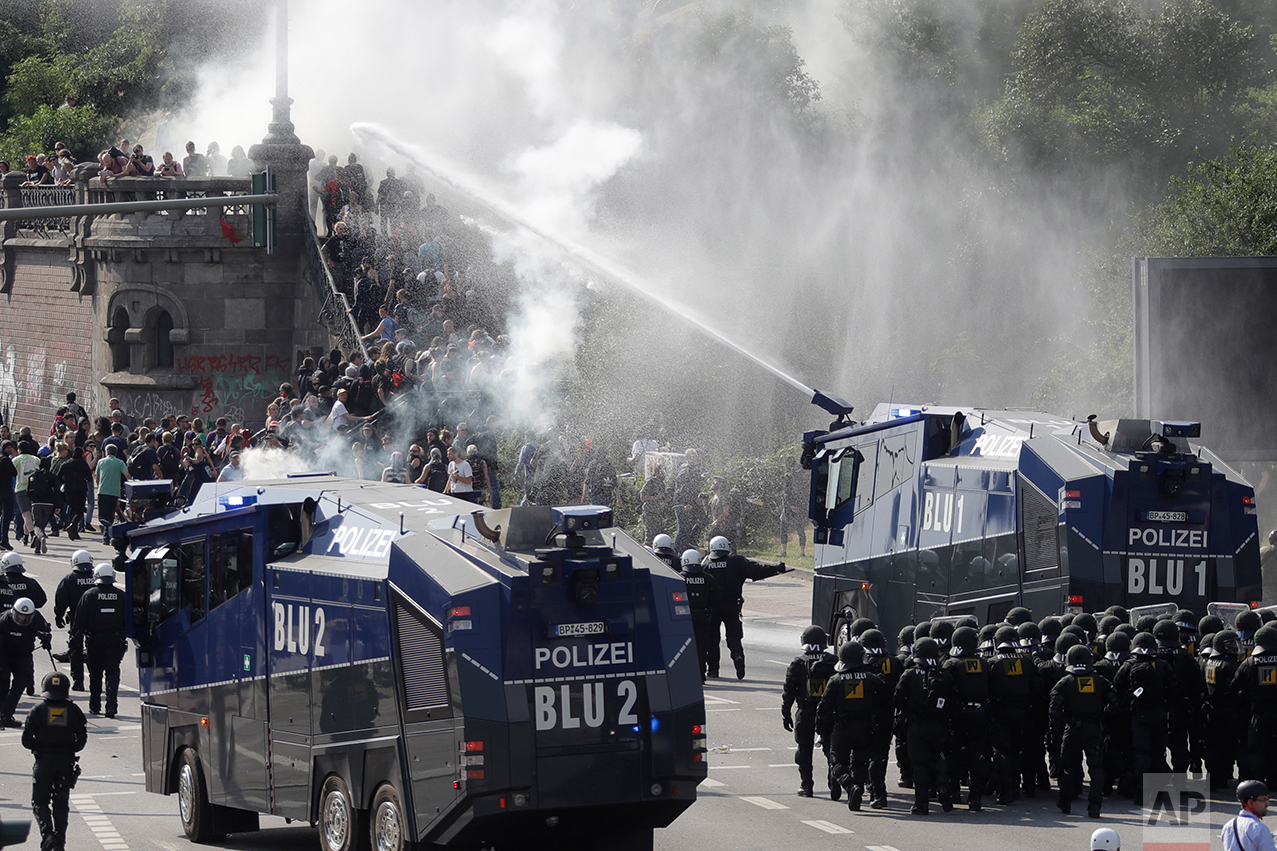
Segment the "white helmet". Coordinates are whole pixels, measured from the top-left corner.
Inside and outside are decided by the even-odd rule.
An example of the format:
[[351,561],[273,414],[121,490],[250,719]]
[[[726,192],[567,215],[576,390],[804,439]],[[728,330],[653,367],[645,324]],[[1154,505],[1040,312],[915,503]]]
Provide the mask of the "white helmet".
[[1120,837],[1115,830],[1108,828],[1101,828],[1094,831],[1091,837],[1091,842],[1090,847],[1092,851],[1120,851]]
[[74,552],[70,558],[70,562],[73,568],[79,568],[85,566],[92,566],[93,562],[91,554],[87,550],[81,549]]
[[25,624],[36,611],[36,607],[34,603],[30,598],[22,597],[15,602],[13,608],[15,612],[19,617],[21,623]]
[[24,572],[24,560],[21,554],[17,552],[8,552],[0,560],[0,565],[6,573],[13,572],[17,573]]
[[668,534],[658,534],[653,538],[652,545],[653,550],[658,551],[673,550],[673,540]]
[[709,543],[709,552],[712,554],[718,552],[726,553],[730,552],[731,546],[729,540],[722,535],[713,537]]
[[688,549],[682,554],[681,563],[684,567],[694,565],[700,565],[702,560],[700,553],[694,549]]
[[103,562],[98,564],[94,570],[94,577],[98,584],[109,583],[113,583],[115,578],[115,573],[114,569],[110,563]]

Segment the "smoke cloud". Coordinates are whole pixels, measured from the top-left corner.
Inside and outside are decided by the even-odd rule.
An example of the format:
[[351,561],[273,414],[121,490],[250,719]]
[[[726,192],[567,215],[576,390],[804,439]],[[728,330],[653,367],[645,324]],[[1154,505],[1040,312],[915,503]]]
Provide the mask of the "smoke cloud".
[[[1019,174],[1015,183],[988,168],[959,117],[917,86],[877,67],[836,0],[756,7],[752,16],[706,2],[659,15],[622,3],[369,1],[354,15],[346,4],[315,0],[292,6],[290,89],[297,132],[307,144],[341,156],[355,149],[378,180],[387,165],[402,168],[402,152],[351,134],[351,125],[366,121],[475,177],[540,231],[573,241],[633,272],[655,299],[721,333],[764,360],[786,364],[800,382],[837,392],[865,409],[884,399],[1016,406],[1030,400],[1060,350],[1084,345],[1086,248],[1106,237],[1104,176],[1081,188]],[[430,187],[451,210],[495,227],[497,257],[511,260],[526,286],[508,323],[521,382],[511,396],[520,417],[537,418],[579,343],[586,282],[605,291],[610,283],[527,231],[494,220],[492,210],[438,181]],[[609,348],[620,353],[607,397],[623,405],[639,399],[747,408],[761,416],[802,406],[792,390],[734,356],[690,342],[677,322],[644,305]],[[246,146],[263,136],[273,81],[273,33],[264,34],[262,49],[235,69],[208,69],[196,106],[183,119],[186,136]],[[786,44],[769,26],[785,26],[816,90],[782,74]],[[723,361],[741,374],[725,380]]]

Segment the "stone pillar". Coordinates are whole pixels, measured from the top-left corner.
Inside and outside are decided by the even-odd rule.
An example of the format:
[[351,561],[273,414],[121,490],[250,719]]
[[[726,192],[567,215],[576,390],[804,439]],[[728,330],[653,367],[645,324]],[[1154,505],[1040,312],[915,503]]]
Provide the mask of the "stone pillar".
[[[7,243],[17,235],[18,222],[10,220],[0,223],[0,295],[12,292],[14,273],[14,251]],[[26,179],[25,172],[11,171],[0,178],[0,208],[13,209],[22,208],[21,185]]]
[[251,147],[248,153],[258,170],[270,166],[276,182],[276,190],[280,196],[275,215],[275,228],[277,243],[282,244],[303,234],[306,223],[305,207],[307,200],[307,169],[314,154],[311,147],[301,144],[290,118],[290,106],[293,101],[287,94],[287,29],[288,25],[287,0],[276,0],[277,23],[276,62],[277,67],[276,96],[271,99],[273,114],[267,133],[262,142]]

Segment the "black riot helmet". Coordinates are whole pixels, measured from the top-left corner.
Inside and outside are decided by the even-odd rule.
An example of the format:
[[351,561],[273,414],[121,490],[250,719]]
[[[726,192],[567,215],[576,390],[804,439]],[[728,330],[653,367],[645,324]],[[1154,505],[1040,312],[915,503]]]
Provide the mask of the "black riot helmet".
[[803,630],[801,637],[801,641],[804,646],[813,646],[826,647],[828,643],[827,633],[823,628],[817,625],[812,625]]
[[955,629],[952,638],[954,652],[960,655],[970,655],[975,653],[979,642],[978,634],[974,628],[964,626]]
[[898,643],[903,648],[908,648],[913,644],[915,637],[915,627],[910,625],[902,628],[898,634]]
[[1155,616],[1149,615],[1144,615],[1139,618],[1135,625],[1138,632],[1152,634],[1153,630],[1158,622]]
[[1218,654],[1226,656],[1236,656],[1239,651],[1239,639],[1237,633],[1230,629],[1222,629],[1215,633],[1212,642],[1212,649]]
[[915,626],[914,633],[914,638],[915,644],[919,639],[930,637],[930,632],[932,625],[931,621],[925,620]]
[[42,697],[49,700],[62,701],[68,700],[71,684],[69,678],[60,672],[52,672],[44,677],[42,681]]
[[1070,632],[1064,632],[1055,640],[1054,647],[1054,652],[1058,655],[1062,655],[1066,656],[1067,652],[1074,647],[1081,646],[1085,643],[1078,636]]
[[1277,652],[1277,625],[1264,624],[1255,634],[1255,647],[1253,652],[1258,655],[1265,655]]
[[1129,623],[1123,623],[1114,632],[1124,634],[1130,639],[1132,639],[1139,633],[1135,626]]
[[1037,624],[1031,621],[1028,621],[1019,625],[1016,629],[1018,639],[1021,646],[1028,648],[1038,647],[1041,642],[1042,634],[1040,629]]
[[1080,643],[1088,643],[1089,637],[1083,628],[1070,624],[1063,629],[1061,634],[1070,634],[1076,636],[1079,640]]
[[1244,780],[1238,784],[1236,791],[1236,795],[1239,802],[1243,804],[1258,798],[1268,796],[1268,788],[1264,782],[1257,780]]
[[1038,625],[1041,633],[1045,642],[1048,639],[1052,640],[1061,633],[1063,629],[1063,625],[1058,617],[1052,616],[1048,616],[1040,621]]
[[1094,616],[1088,613],[1083,613],[1075,616],[1071,625],[1079,627],[1086,633],[1088,640],[1096,635],[1098,631],[1098,625]]
[[1107,608],[1104,614],[1116,617],[1123,622],[1129,622],[1130,617],[1129,612],[1126,608],[1118,605]]
[[955,628],[969,627],[975,630],[978,630],[980,626],[979,621],[974,615],[968,615],[959,619],[955,624]]
[[1085,673],[1091,669],[1093,662],[1093,657],[1090,650],[1086,646],[1080,645],[1069,648],[1066,657],[1066,665],[1071,673]]
[[1111,635],[1122,623],[1116,616],[1110,615],[1105,615],[1099,622],[1099,634],[1105,636]]
[[1251,610],[1247,610],[1239,613],[1236,617],[1234,627],[1244,637],[1252,635],[1259,629],[1262,624],[1262,620],[1257,612]]
[[1198,657],[1210,657],[1215,655],[1213,648],[1214,634],[1200,636],[1200,641],[1197,650]]
[[1277,621],[1277,613],[1275,613],[1269,609],[1263,609],[1258,612],[1263,623],[1266,624]]
[[1108,653],[1115,653],[1124,656],[1130,652],[1131,644],[1131,637],[1124,632],[1118,631],[1108,636],[1106,640],[1105,648]]
[[1178,644],[1179,640],[1179,629],[1173,621],[1169,620],[1159,620],[1153,628],[1153,634],[1160,646],[1173,646]]
[[1157,641],[1151,633],[1145,632],[1141,632],[1135,636],[1132,642],[1132,653],[1135,655],[1155,655],[1157,650]]
[[1176,611],[1173,615],[1171,619],[1179,629],[1191,632],[1197,632],[1197,619],[1192,611],[1184,609]]
[[866,617],[859,617],[852,622],[850,628],[850,634],[853,638],[857,638],[869,629],[876,628],[876,624],[870,619]]
[[989,646],[993,646],[996,634],[999,628],[996,624],[988,624],[980,628],[978,634],[980,647]]
[[947,621],[937,621],[932,623],[930,633],[930,637],[934,639],[943,649],[951,642],[955,629],[954,623]]
[[940,650],[939,646],[935,640],[928,637],[917,641],[914,646],[914,658],[926,665],[932,665],[936,664],[940,656]]
[[881,653],[885,651],[886,647],[886,639],[884,634],[876,628],[867,630],[859,636],[859,642],[866,651],[872,653]]
[[1029,609],[1024,607],[1013,607],[1007,614],[1005,620],[1008,625],[1016,627],[1031,620],[1031,613]]
[[864,651],[862,645],[857,641],[853,639],[842,644],[838,651],[838,662],[834,669],[840,673],[848,671],[863,664],[864,658]]
[[1071,613],[1067,613],[1059,617],[1060,621],[1063,626],[1067,627],[1072,624],[1074,619],[1075,615]]
[[1015,650],[1018,646],[1018,636],[1015,628],[1011,626],[998,627],[994,636],[994,642],[996,649],[1001,650],[1005,649],[1010,650]]

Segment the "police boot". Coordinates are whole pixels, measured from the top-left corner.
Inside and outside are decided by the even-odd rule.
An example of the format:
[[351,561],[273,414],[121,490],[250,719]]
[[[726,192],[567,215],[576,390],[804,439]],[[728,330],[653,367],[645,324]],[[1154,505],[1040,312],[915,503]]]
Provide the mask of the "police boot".
[[838,778],[833,777],[831,773],[829,777],[829,787],[830,797],[832,801],[836,801],[840,800],[842,790],[842,786]]
[[795,794],[801,797],[813,797],[814,782],[813,781],[812,773],[809,769],[800,768],[800,787]]
[[733,657],[737,678],[741,680],[745,679],[745,660],[743,655]]
[[857,812],[861,810],[861,806],[863,798],[863,786],[859,785],[852,785],[848,791],[848,807],[849,811]]
[[1097,802],[1095,803],[1088,803],[1087,814],[1089,818],[1100,818],[1101,812],[1101,804]]
[[915,794],[915,801],[910,811],[912,815],[920,815],[924,816],[929,815],[929,802],[926,793]]
[[1057,806],[1064,815],[1071,815],[1071,796],[1068,795],[1066,791],[1062,790],[1057,800]]
[[870,804],[871,808],[876,809],[884,809],[888,807],[888,801],[885,792],[883,792],[873,798]]
[[982,810],[982,795],[978,789],[974,787],[971,791],[969,796],[968,807],[970,811],[978,812]]

